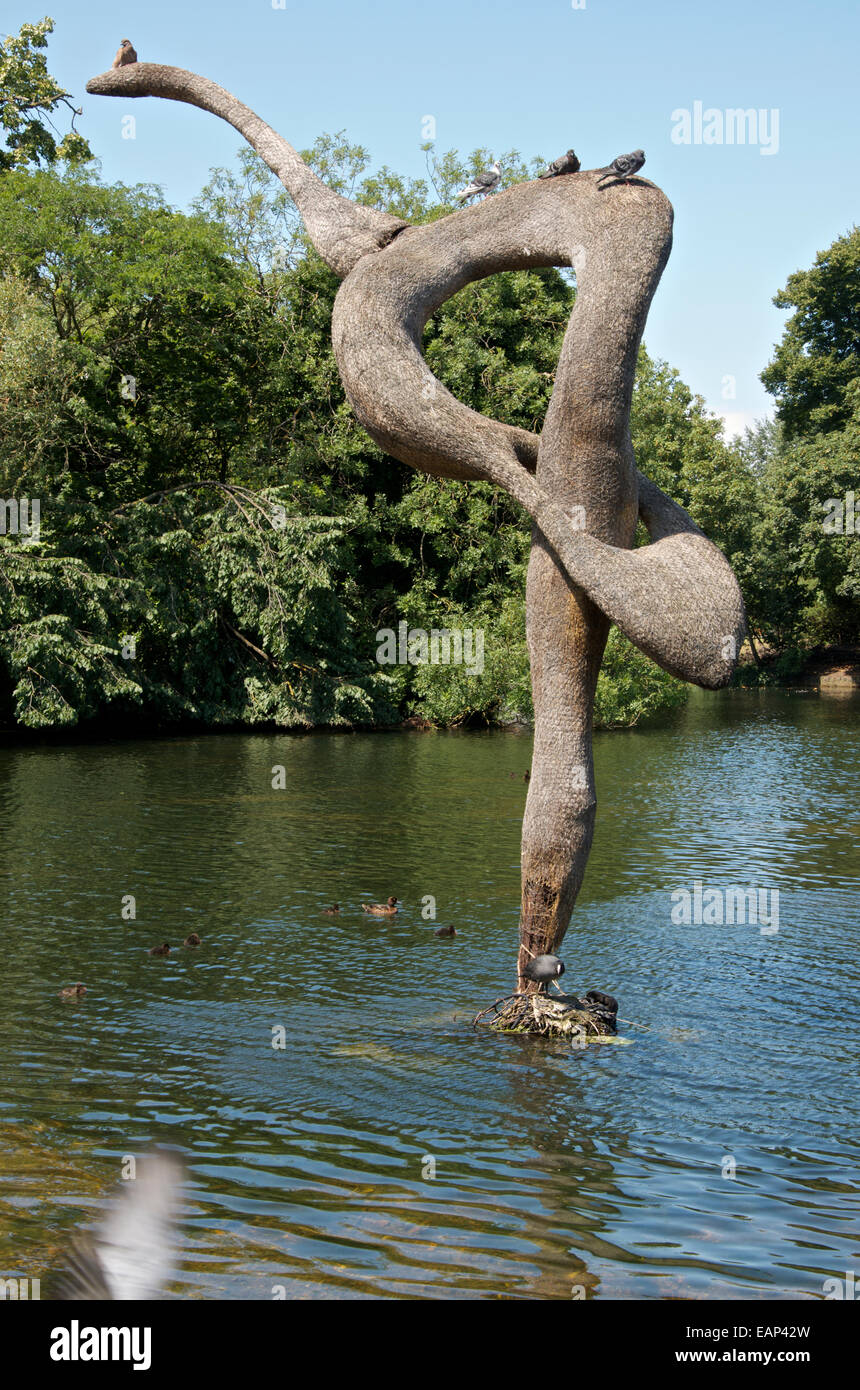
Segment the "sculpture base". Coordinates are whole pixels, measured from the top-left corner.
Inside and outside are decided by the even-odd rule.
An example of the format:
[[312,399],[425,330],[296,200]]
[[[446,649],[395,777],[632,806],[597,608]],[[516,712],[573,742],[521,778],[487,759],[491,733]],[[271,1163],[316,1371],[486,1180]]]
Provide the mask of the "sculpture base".
[[592,1006],[573,996],[516,993],[498,1000],[477,1015],[473,1023],[489,1027],[496,1031],[566,1039],[577,1046],[616,1035],[616,1017],[598,1005]]

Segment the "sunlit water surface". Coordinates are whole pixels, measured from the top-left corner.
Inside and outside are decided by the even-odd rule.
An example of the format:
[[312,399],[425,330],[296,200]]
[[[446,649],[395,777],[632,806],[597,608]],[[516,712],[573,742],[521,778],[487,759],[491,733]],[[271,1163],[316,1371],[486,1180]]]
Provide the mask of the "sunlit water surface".
[[[519,838],[531,737],[517,733],[225,736],[0,750],[2,990],[0,994],[0,1274],[46,1278],[61,1262],[71,1229],[95,1220],[118,1175],[120,1157],[161,1141],[181,1147],[190,1161],[176,1294],[214,1298],[331,1297],[706,1297],[822,1297],[824,1281],[860,1269],[857,1168],[859,703],[800,692],[696,696],[670,725],[597,737],[598,823],[587,877],[564,948],[570,986],[610,990],[621,1000],[620,1044],[584,1049],[473,1030],[473,1014],[511,986],[519,899]],[[750,884],[779,894],[779,929],[671,923],[672,891]],[[145,948],[195,930],[204,946],[151,960]],[[406,905],[394,921],[372,920],[359,905],[395,893]],[[84,1000],[59,1000],[57,989],[79,979],[89,986]],[[272,790],[272,767],[286,767],[286,790]],[[439,941],[433,928],[452,921],[459,935]],[[136,919],[122,920],[124,896],[135,896]],[[339,919],[319,915],[333,899],[345,905]],[[421,916],[428,894],[436,899],[436,921]]]

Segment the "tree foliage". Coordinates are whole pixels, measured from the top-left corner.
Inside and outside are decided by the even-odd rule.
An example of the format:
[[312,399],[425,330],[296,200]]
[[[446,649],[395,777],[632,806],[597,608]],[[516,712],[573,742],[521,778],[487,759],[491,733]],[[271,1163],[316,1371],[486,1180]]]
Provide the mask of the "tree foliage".
[[[7,36],[0,45],[0,128],[3,144],[0,148],[0,172],[29,165],[51,165],[62,159],[73,164],[90,161],[92,157],[87,141],[74,129],[74,117],[81,114],[72,104],[70,93],[64,91],[48,71],[45,53],[49,35],[53,30],[53,21],[47,17],[35,24],[24,24],[18,35]],[[72,114],[71,130],[59,138],[51,117],[62,106]]]
[[819,254],[812,269],[793,274],[774,302],[796,309],[762,378],[777,400],[778,424],[748,435],[742,450],[756,479],[756,494],[744,578],[750,613],[763,636],[778,648],[806,648],[821,644],[857,645],[860,639],[860,508],[855,516],[853,503],[860,495],[860,232],[856,228]]
[[[0,537],[0,712],[6,721],[40,729],[100,718],[312,726],[390,722],[411,715],[445,724],[525,719],[532,714],[522,608],[531,524],[505,492],[482,482],[466,485],[413,472],[381,452],[357,423],[344,397],[331,350],[330,318],[338,281],[307,243],[295,206],[257,156],[243,149],[233,169],[216,169],[188,216],[169,208],[156,188],[107,186],[79,168],[27,168],[16,158],[0,172],[0,485],[4,498],[40,498],[41,533]],[[774,490],[776,447],[763,435],[731,449],[678,374],[641,350],[631,425],[641,468],[680,500],[744,571],[760,623],[782,630],[772,601],[778,553],[766,551],[764,500]],[[433,373],[472,408],[525,429],[540,430],[575,292],[571,275],[549,270],[510,272],[467,287],[441,308],[426,326],[424,348]],[[341,133],[320,137],[304,156],[334,188],[417,222],[448,212],[454,193],[492,154],[427,153],[427,178],[407,180],[386,168],[371,172],[366,151]],[[597,723],[631,724],[684,700],[685,689],[612,633],[597,695]],[[481,630],[484,665],[379,665],[376,632],[404,622],[412,628]],[[507,182],[534,175],[536,166],[510,151],[501,156]],[[851,568],[826,578],[850,599],[857,576]],[[821,455],[815,477],[837,478]],[[804,589],[810,613],[818,599]]]
[[773,300],[778,307],[794,309],[771,363],[762,374],[763,383],[776,399],[779,417],[789,438],[844,428],[854,409],[849,394],[851,385],[860,375],[860,229],[854,228],[818,255],[812,269],[795,272]]

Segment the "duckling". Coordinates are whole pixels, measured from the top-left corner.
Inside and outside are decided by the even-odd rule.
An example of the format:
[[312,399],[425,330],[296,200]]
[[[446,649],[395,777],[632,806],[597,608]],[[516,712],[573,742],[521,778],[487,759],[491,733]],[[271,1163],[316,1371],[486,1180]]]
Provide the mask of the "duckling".
[[457,935],[456,929],[452,924],[435,930],[434,935],[437,937],[453,937]]
[[365,913],[376,915],[395,915],[398,911],[398,900],[394,895],[388,897],[387,904],[362,904],[362,908]]
[[58,997],[77,997],[86,994],[88,988],[82,983],[78,983],[62,988],[58,993]]
[[322,915],[338,915],[340,912],[340,903],[336,903],[322,910]]
[[192,931],[185,939],[182,946],[189,947],[198,947],[202,944],[200,936],[196,933]]
[[157,957],[166,957],[171,952],[171,946],[165,941],[162,945],[151,948],[149,948],[148,953],[149,955]]

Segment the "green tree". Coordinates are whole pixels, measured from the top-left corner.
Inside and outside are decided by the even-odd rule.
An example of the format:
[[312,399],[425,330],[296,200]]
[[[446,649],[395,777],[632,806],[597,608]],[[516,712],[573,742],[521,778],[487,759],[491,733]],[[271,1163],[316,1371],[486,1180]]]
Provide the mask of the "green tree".
[[[245,154],[236,171],[216,170],[189,218],[167,208],[156,189],[107,187],[79,172],[9,170],[0,181],[0,477],[4,495],[43,496],[41,538],[0,537],[5,567],[0,585],[0,649],[6,717],[37,728],[108,716],[292,725],[386,721],[413,713],[445,723],[518,719],[531,714],[522,602],[531,527],[507,494],[485,483],[461,485],[419,474],[386,457],[362,430],[344,398],[331,350],[329,321],[338,281],[306,243],[290,199],[254,155]],[[574,294],[569,276],[544,270],[505,274],[466,288],[427,323],[424,347],[434,372],[471,407],[530,430],[541,427]],[[636,389],[634,441],[641,465],[712,525],[718,515],[732,544],[743,532],[744,467],[675,372],[642,353]],[[485,151],[464,162],[452,151],[430,166],[427,180],[403,180],[389,170],[369,171],[366,152],[341,135],[320,137],[310,154],[333,185],[421,220],[446,209],[437,201],[488,160]],[[598,697],[598,719],[609,725],[630,723],[684,698],[684,687],[655,670],[615,633]],[[377,630],[402,620],[424,628],[480,628],[486,637],[483,673],[452,666],[381,668],[375,660]],[[509,179],[529,173],[511,154],[505,157]]]
[[[19,483],[38,458],[48,486],[104,487],[109,496],[125,497],[211,473],[221,478],[243,426],[241,403],[253,368],[256,302],[246,294],[243,279],[226,255],[224,236],[213,223],[169,211],[156,189],[105,187],[80,172],[14,171],[0,179],[0,276],[27,289],[31,323],[53,321],[52,353],[61,363],[62,422],[34,458],[25,435],[17,434],[21,410],[0,420],[0,442],[7,465],[17,463]],[[14,331],[3,352],[7,372],[35,370],[10,350],[20,334]]]
[[[7,36],[0,45],[0,129],[4,146],[0,147],[0,172],[33,164],[53,164],[60,160],[76,163],[87,162],[93,158],[86,140],[74,129],[74,119],[82,112],[73,106],[70,93],[64,91],[48,71],[44,50],[54,26],[52,19],[47,17],[35,24],[24,24],[17,36]],[[71,130],[60,137],[50,118],[61,106],[71,113]]]
[[856,227],[817,255],[813,268],[792,274],[773,300],[777,307],[794,308],[771,363],[762,374],[761,379],[777,402],[778,415],[789,438],[822,430],[838,430],[845,426],[853,410],[847,394],[850,384],[860,376],[860,230]]

